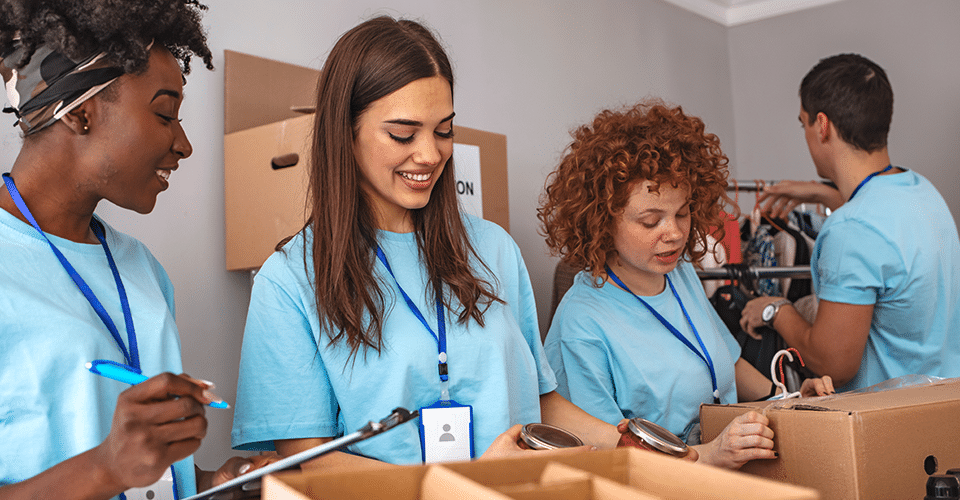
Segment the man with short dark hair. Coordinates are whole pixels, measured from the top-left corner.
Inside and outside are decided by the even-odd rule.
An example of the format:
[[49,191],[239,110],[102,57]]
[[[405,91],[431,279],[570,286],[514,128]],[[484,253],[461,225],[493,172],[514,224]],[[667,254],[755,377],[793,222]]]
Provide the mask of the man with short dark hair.
[[942,196],[928,180],[914,171],[892,166],[886,144],[893,110],[893,92],[883,68],[857,54],[842,54],[822,59],[804,78],[800,87],[801,108],[799,117],[818,175],[835,183],[836,190],[818,182],[784,181],[768,188],[759,201],[766,201],[765,210],[782,217],[801,202],[821,203],[834,210],[820,230],[811,258],[813,284],[819,307],[811,325],[787,301],[778,297],[761,297],[747,303],[740,324],[750,333],[763,324],[774,327],[790,346],[799,349],[808,367],[818,374],[831,376],[841,391],[869,386],[901,375],[918,374],[942,377],[960,377],[960,241],[955,223]]

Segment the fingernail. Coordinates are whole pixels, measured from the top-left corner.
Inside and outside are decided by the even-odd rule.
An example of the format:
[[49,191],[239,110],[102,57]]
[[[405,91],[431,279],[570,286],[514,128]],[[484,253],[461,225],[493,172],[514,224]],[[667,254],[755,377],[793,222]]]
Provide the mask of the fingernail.
[[253,466],[249,463],[242,465],[239,469],[239,474],[243,474],[249,471],[252,467]]
[[775,458],[778,458],[779,457],[779,453],[775,451],[774,450],[774,454]]
[[216,387],[214,383],[210,381],[199,379],[199,381],[208,386],[206,388],[211,390],[215,388]]
[[223,399],[220,398],[210,391],[209,390],[205,390],[202,392],[202,396],[209,401],[215,403],[223,403]]

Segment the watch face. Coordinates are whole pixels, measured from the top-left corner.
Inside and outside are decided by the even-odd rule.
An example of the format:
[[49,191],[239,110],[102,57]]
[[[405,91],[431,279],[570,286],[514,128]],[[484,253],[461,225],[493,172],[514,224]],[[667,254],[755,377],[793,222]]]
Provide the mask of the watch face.
[[763,310],[762,309],[761,319],[766,322],[769,322],[772,318],[775,312],[775,308],[772,304],[768,304],[770,305],[765,306]]

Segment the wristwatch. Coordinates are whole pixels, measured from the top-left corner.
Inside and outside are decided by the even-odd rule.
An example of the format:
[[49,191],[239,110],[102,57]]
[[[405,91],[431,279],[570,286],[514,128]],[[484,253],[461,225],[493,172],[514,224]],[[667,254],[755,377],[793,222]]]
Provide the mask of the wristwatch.
[[762,309],[761,318],[767,326],[772,327],[779,310],[782,305],[792,303],[788,299],[782,298],[767,305]]

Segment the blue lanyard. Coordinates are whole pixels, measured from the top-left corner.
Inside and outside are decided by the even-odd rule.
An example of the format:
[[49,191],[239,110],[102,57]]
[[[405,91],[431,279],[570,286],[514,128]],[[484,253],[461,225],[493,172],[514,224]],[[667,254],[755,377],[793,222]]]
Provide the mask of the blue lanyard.
[[874,172],[870,174],[859,183],[852,193],[848,200],[848,201],[852,200],[859,190],[869,181],[874,177],[878,175],[886,172],[892,169],[892,164],[879,171]]
[[128,365],[140,373],[140,363],[136,337],[132,316],[125,290],[116,265],[105,239],[105,232],[101,223],[95,218],[91,219],[90,226],[105,251],[107,259],[117,285],[127,331],[129,344],[129,352],[115,324],[94,293],[64,256],[41,229],[20,195],[9,172],[2,175],[7,189],[20,212],[48,243],[59,261],[96,312],[108,329],[120,348]]
[[444,312],[444,308],[439,290],[436,291],[436,303],[438,327],[438,333],[434,332],[417,306],[410,298],[400,285],[396,277],[387,261],[386,257],[379,245],[377,248],[377,257],[384,265],[396,284],[408,307],[436,341],[438,345],[438,369],[443,389],[443,399],[448,399],[446,384],[448,380],[447,351]]
[[605,265],[605,271],[615,283],[632,295],[654,315],[661,323],[665,327],[679,340],[705,363],[709,369],[713,391],[714,404],[720,404],[720,396],[713,362],[694,325],[668,275],[665,275],[666,281],[678,303],[702,350],[702,353],[686,338],[665,318],[644,300],[629,289],[616,275],[609,266]]

